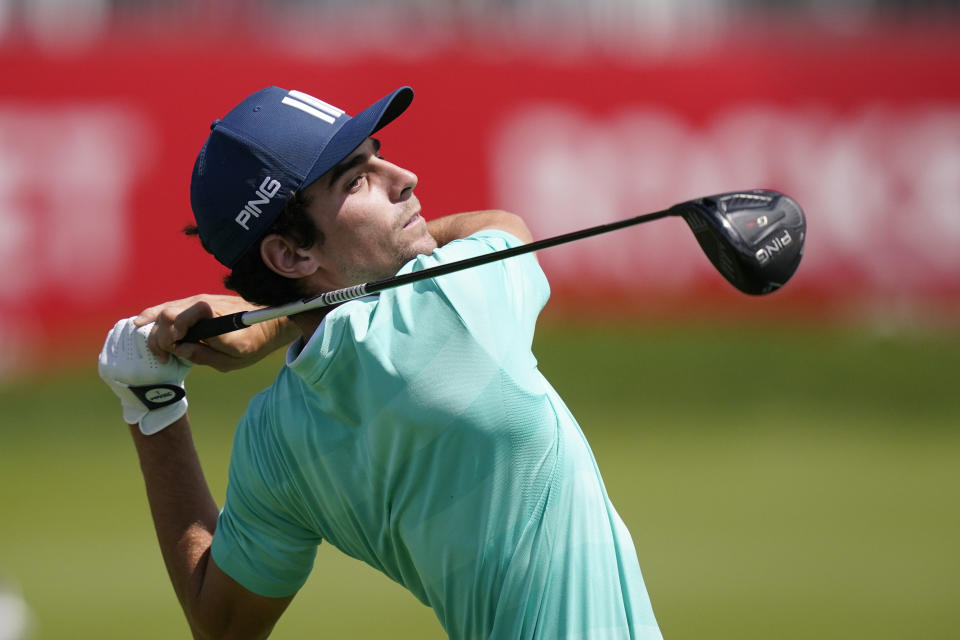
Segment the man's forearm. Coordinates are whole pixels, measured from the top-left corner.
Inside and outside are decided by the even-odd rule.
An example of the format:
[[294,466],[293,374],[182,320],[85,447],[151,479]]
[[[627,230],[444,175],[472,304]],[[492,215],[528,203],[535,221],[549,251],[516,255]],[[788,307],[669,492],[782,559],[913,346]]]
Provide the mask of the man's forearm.
[[151,511],[162,555],[173,586],[186,615],[192,626],[192,608],[198,602],[209,560],[209,552],[218,514],[218,509],[206,482],[193,442],[188,420],[186,416],[153,436],[144,436],[135,425],[131,430],[139,458]]
[[454,240],[464,238],[482,229],[500,229],[510,232],[524,242],[529,242],[532,238],[529,231],[521,218],[508,212],[496,210],[478,211],[453,214],[434,219],[428,222],[428,229],[438,245],[442,246]]

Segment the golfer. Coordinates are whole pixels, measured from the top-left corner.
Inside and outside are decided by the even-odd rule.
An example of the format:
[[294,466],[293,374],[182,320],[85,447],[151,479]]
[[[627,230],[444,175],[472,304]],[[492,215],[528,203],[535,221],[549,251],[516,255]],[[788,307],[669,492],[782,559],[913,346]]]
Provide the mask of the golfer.
[[[234,298],[206,296],[164,304],[117,323],[108,336],[99,361],[100,374],[119,397],[137,449],[163,557],[190,626],[197,637],[265,638],[310,574],[319,544],[330,544],[386,574],[432,608],[448,637],[459,639],[584,639],[661,638],[629,533],[608,498],[596,462],[577,422],[538,368],[531,346],[537,319],[549,296],[548,282],[532,253],[396,288],[329,309],[308,312],[198,344],[177,342],[197,319],[253,306]],[[202,246],[231,270],[224,282],[252,304],[271,305],[528,243],[530,233],[519,217],[500,211],[465,212],[425,222],[415,193],[417,176],[385,159],[373,134],[408,108],[413,91],[400,88],[353,117],[306,93],[271,87],[252,94],[214,124],[194,167],[190,195]],[[236,430],[225,503],[218,511],[193,446],[183,382],[192,361],[225,369],[245,366],[289,342],[285,364],[270,387],[252,399]],[[449,147],[450,163],[463,150]]]

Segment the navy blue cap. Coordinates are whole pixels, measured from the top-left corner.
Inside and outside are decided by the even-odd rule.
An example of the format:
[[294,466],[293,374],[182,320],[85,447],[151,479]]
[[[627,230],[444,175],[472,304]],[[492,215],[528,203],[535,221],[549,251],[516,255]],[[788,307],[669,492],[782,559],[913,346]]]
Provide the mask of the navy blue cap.
[[269,86],[252,94],[211,126],[211,132],[196,160],[191,181],[191,204],[203,245],[223,264],[232,268],[243,254],[263,237],[294,192],[308,186],[345,158],[369,136],[399,116],[412,103],[413,91],[408,87],[401,87],[351,118],[342,110],[305,93]]

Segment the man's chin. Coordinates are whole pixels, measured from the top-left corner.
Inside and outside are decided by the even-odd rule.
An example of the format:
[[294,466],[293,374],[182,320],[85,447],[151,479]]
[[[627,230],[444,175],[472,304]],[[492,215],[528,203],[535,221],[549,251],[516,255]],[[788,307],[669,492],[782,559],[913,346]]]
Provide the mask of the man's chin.
[[423,254],[430,254],[437,249],[439,245],[433,236],[428,233],[424,243],[426,249],[420,252]]
[[439,246],[436,240],[429,232],[425,230],[424,234],[411,245],[411,250],[412,254],[409,259],[411,259],[419,255],[429,255]]

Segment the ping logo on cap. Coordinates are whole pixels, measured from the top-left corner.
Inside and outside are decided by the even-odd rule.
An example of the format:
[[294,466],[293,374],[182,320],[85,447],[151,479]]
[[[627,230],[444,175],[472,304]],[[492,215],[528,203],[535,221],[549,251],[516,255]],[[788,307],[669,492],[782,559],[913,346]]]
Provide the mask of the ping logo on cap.
[[344,115],[345,112],[331,105],[308,94],[294,90],[290,90],[282,100],[282,104],[295,108],[332,125],[340,116]]
[[268,204],[272,198],[276,196],[281,187],[281,183],[268,175],[254,193],[254,198],[248,201],[236,217],[235,220],[245,231],[249,231],[247,224],[251,217],[258,218],[262,212],[260,206]]
[[[281,104],[298,110],[331,125],[335,124],[337,119],[345,115],[344,111],[308,94],[291,89],[281,100]],[[246,231],[250,231],[249,224],[251,218],[259,218],[263,212],[262,207],[269,204],[279,191],[282,184],[268,175],[256,190],[253,197],[249,200],[235,217],[235,222]]]

